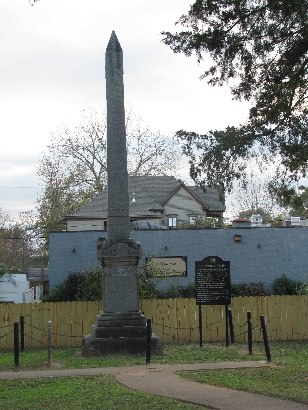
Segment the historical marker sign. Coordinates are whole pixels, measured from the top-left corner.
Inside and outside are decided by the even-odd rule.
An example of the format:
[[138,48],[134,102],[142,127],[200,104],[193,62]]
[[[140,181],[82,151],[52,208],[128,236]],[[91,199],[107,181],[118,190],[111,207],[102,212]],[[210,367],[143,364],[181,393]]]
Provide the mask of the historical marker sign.
[[209,256],[200,261],[195,261],[195,272],[196,294],[196,304],[213,305],[227,305],[231,303],[231,291],[230,268],[230,261],[224,261],[220,258],[216,256]]

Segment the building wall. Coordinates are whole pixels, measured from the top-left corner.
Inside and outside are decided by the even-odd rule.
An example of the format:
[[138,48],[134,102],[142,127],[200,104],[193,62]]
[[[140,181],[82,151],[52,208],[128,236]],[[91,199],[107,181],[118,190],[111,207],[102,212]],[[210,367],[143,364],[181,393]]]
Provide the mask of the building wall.
[[203,209],[201,205],[187,190],[182,187],[176,194],[174,194],[166,204],[164,208],[164,224],[168,227],[168,215],[177,215],[177,223],[185,222],[189,222],[189,217],[198,215],[201,216],[206,216],[206,212]]
[[5,275],[0,278],[0,302],[6,302],[23,303],[23,293],[29,291],[29,282],[27,279],[27,274],[19,274]]
[[75,231],[84,230],[82,231],[89,230],[103,230],[104,228],[104,221],[102,220],[96,219],[98,220],[68,220],[67,223],[67,230],[70,231]]
[[[195,261],[199,261],[208,256],[218,256],[224,260],[230,260],[231,279],[232,283],[253,282],[264,282],[269,289],[274,279],[284,274],[294,280],[308,281],[308,254],[307,250],[308,238],[308,229],[303,227],[296,228],[258,228],[242,229],[238,228],[220,229],[163,230],[155,231],[148,230],[140,231],[132,231],[132,238],[141,243],[144,257],[159,256],[187,256],[187,276],[165,279],[159,279],[159,287],[166,288],[172,281],[184,286],[195,281]],[[96,247],[98,238],[107,237],[107,233],[103,231],[84,231],[82,232],[55,232],[50,234],[49,243],[50,260],[49,260],[50,288],[64,281],[68,274],[75,269],[88,270],[99,266]],[[234,239],[234,235],[241,235],[241,241],[237,243]]]

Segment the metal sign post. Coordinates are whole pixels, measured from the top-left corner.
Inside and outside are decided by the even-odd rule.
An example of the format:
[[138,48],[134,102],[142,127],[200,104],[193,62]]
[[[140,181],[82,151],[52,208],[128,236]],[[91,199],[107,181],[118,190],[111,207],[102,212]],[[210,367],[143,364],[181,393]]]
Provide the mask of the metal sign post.
[[202,346],[202,306],[200,302],[199,304],[199,344],[201,348]]

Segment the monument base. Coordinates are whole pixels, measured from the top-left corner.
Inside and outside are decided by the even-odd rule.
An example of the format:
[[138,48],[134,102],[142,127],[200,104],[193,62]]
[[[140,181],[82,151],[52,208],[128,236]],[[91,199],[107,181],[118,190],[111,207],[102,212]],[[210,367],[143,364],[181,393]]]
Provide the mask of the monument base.
[[[97,324],[93,326],[92,334],[84,336],[82,347],[82,355],[87,357],[94,356],[99,356],[111,354],[140,354],[144,355],[146,351],[146,335],[147,329],[145,316],[140,312],[127,312],[123,313],[103,313],[97,317]],[[152,334],[151,339],[151,354],[161,354],[162,350],[160,340],[156,335]]]

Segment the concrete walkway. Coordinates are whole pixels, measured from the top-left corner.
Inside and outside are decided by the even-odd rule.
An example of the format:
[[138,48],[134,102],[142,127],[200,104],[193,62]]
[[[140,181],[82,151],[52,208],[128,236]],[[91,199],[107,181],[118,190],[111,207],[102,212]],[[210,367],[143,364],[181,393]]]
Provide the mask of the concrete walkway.
[[184,379],[176,375],[176,371],[187,370],[206,370],[240,368],[267,367],[272,365],[263,362],[223,362],[219,363],[178,364],[172,365],[144,365],[129,367],[112,367],[79,369],[24,371],[0,372],[0,379],[17,379],[28,378],[92,376],[104,374],[114,375],[119,382],[127,387],[156,395],[173,398],[179,400],[213,408],[223,410],[308,410],[308,405],[301,404],[290,401],[270,397],[258,394],[242,392],[234,390],[202,384]]

